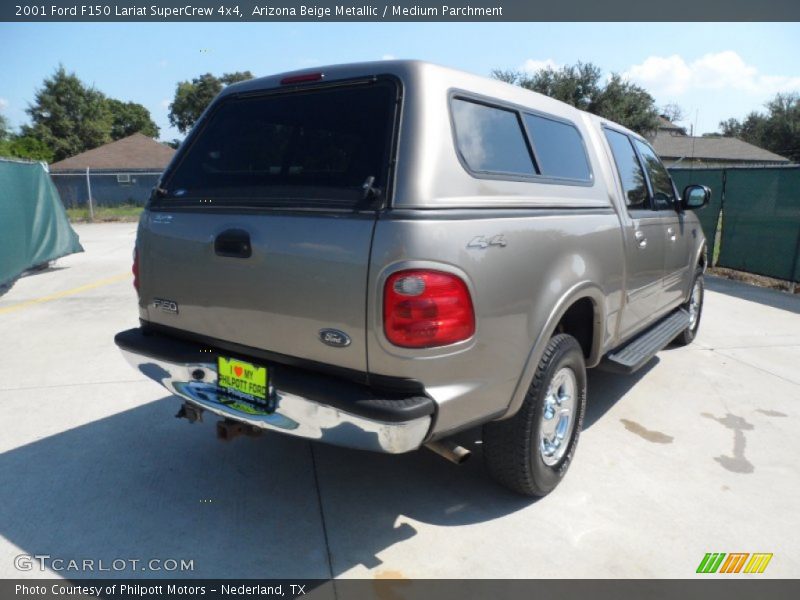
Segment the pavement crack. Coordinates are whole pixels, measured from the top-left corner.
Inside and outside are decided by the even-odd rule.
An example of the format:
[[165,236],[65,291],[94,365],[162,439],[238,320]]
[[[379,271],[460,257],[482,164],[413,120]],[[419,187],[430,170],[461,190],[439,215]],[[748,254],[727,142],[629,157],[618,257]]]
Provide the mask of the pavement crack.
[[90,382],[65,383],[46,385],[11,388],[0,388],[0,393],[5,392],[25,391],[43,389],[49,389],[80,386],[80,387],[100,385],[139,383],[148,383],[147,379],[138,378],[138,379]]
[[780,379],[786,382],[796,386],[800,385],[797,381],[792,380],[773,372],[732,355],[726,353],[712,348],[710,351],[719,354],[719,355],[737,362]]
[[796,341],[791,343],[783,344],[779,343],[765,344],[754,344],[734,346],[703,346],[698,349],[702,350],[716,351],[727,350],[740,350],[768,348],[791,348],[800,346]]
[[0,393],[5,392],[23,392],[31,390],[49,390],[54,388],[69,387],[82,387],[90,385],[110,385],[114,383],[147,383],[148,379],[119,379],[115,381],[83,381],[76,383],[55,383],[52,385],[33,385],[25,387],[15,388],[0,388]]
[[325,545],[328,569],[333,587],[334,600],[338,598],[332,560],[332,557],[325,516],[318,471],[315,456],[313,442],[308,442],[309,447],[316,492],[320,517]]

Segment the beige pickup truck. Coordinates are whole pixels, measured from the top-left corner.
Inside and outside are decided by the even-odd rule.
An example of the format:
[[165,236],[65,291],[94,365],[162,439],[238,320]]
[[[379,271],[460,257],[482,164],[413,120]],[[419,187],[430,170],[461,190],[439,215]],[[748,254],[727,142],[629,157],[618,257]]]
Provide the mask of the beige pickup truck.
[[639,368],[669,342],[690,343],[697,332],[702,309],[705,239],[694,210],[707,204],[711,191],[699,185],[678,191],[647,140],[614,123],[516,86],[421,62],[387,61],[335,66],[276,75],[228,86],[204,113],[162,177],[140,221],[134,260],[141,326],[118,334],[115,341],[138,370],[163,385],[183,401],[179,415],[195,420],[205,413],[218,415],[220,437],[265,430],[366,450],[400,454],[426,446],[458,463],[470,454],[451,437],[468,428],[483,426],[482,453],[491,476],[522,494],[545,495],[557,485],[573,460],[587,401],[586,368],[602,367],[628,373]]

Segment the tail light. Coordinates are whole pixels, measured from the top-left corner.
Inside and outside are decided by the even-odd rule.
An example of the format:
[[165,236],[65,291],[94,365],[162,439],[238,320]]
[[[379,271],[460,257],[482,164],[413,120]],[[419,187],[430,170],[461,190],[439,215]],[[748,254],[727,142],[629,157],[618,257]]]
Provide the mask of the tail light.
[[448,345],[468,339],[475,333],[474,309],[469,291],[463,280],[457,276],[446,272],[419,269],[402,271],[391,275],[386,282],[384,290],[384,329],[387,339],[394,345],[410,348],[424,348]]
[[138,249],[135,247],[133,251],[133,262],[132,267],[133,281],[133,285],[137,292],[138,295],[139,291],[139,264]]

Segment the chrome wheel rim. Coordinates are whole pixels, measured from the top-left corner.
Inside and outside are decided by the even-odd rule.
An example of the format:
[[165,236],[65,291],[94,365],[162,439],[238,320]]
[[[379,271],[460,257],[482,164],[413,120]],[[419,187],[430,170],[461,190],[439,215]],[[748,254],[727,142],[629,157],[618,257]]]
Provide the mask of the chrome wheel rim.
[[568,448],[574,427],[578,387],[574,371],[568,367],[563,367],[555,373],[546,392],[540,424],[539,447],[541,457],[546,466],[554,466],[562,459]]
[[694,284],[688,307],[689,315],[689,326],[692,331],[695,327],[699,316],[702,291],[701,283],[699,279]]

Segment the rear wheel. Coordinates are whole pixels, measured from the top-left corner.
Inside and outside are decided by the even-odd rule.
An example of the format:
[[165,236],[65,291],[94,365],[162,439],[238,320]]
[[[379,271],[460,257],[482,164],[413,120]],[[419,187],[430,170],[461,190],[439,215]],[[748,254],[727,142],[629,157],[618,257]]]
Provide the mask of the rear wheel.
[[689,314],[689,326],[675,338],[674,342],[679,345],[688,345],[695,339],[699,326],[702,313],[704,294],[704,281],[703,270],[699,267],[695,272],[690,299],[682,306]]
[[495,480],[514,491],[529,496],[544,496],[554,489],[567,472],[576,448],[582,425],[586,402],[586,373],[583,352],[578,342],[570,335],[558,334],[549,341],[520,410],[511,418],[486,424],[483,429],[483,453],[488,470]]

